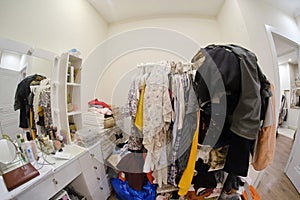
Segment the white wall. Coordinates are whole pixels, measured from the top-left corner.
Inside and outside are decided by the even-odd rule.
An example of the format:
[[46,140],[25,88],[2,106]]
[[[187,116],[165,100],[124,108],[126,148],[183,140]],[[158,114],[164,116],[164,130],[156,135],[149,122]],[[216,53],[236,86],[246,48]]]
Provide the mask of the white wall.
[[295,17],[296,19],[296,21],[299,28],[300,28],[300,14],[299,14]]
[[288,110],[287,121],[287,125],[289,129],[293,129],[294,130],[298,129],[298,123],[299,113],[299,109],[291,108]]
[[[120,105],[126,100],[131,79],[135,72],[136,66],[141,63],[150,62],[157,62],[162,60],[187,61],[191,59],[197,52],[200,48],[212,43],[220,43],[221,39],[220,33],[216,19],[212,18],[208,18],[202,19],[190,17],[176,17],[174,18],[162,18],[142,19],[134,21],[128,21],[109,25],[108,34],[112,39],[115,36],[124,34],[125,35],[129,32],[135,30],[141,30],[149,28],[149,27],[164,30],[169,30],[185,37],[197,44],[198,46],[191,51],[184,57],[172,52],[173,49],[145,49],[144,43],[145,41],[154,39],[159,43],[161,40],[158,35],[145,34],[144,37],[138,39],[140,43],[139,49],[115,58],[114,62],[106,66],[102,64],[100,66],[101,61],[96,62],[99,57],[88,56],[86,64],[90,71],[93,67],[97,66],[97,73],[103,71],[98,78],[96,85],[90,82],[95,80],[90,75],[88,79],[83,78],[83,84],[96,87],[94,94],[94,96],[103,100],[109,103]],[[126,43],[131,41],[123,41],[118,45],[126,45]],[[179,45],[175,51],[178,51]],[[182,47],[183,50],[188,47]],[[182,44],[186,46],[190,44]],[[95,51],[99,51],[96,48]],[[84,98],[83,101],[87,101]]]
[[148,27],[153,27],[173,30],[181,33],[190,38],[194,40],[202,47],[212,43],[220,43],[221,39],[219,28],[215,18],[204,18],[186,17],[182,17],[178,16],[180,17],[160,18],[142,19],[138,19],[135,21],[130,21],[118,23],[113,24],[109,25],[108,31],[108,35],[110,36],[126,31],[139,28]]
[[243,16],[244,22],[247,28],[248,33],[250,42],[250,47],[256,54],[258,58],[259,63],[263,70],[270,79],[275,83],[275,73],[272,55],[270,46],[265,27],[265,24],[269,25],[276,28],[281,32],[297,41],[300,41],[300,33],[295,18],[286,14],[279,10],[259,0],[233,0],[237,2]]
[[282,93],[282,95],[284,90],[289,90],[291,89],[290,78],[290,68],[288,63],[284,63],[286,64],[282,64],[278,66],[280,75],[280,89]]
[[223,6],[218,15],[217,18],[218,25],[220,32],[222,43],[228,44],[229,43],[233,43],[242,46],[246,48],[250,48],[250,42],[247,28],[242,14],[238,4],[236,0],[226,0],[223,5]]
[[99,43],[106,37],[107,27],[107,23],[102,18],[86,0],[53,0],[49,1],[31,0],[0,0],[0,37],[4,37],[26,43],[30,45],[51,51],[57,54],[60,54],[73,48],[79,49],[82,53],[84,57]]
[[185,59],[179,56],[169,52],[157,49],[143,49],[134,51],[122,56],[117,59],[110,65],[106,69],[99,79],[95,93],[95,97],[118,106],[124,106],[128,99],[128,94],[131,83],[133,79],[138,73],[137,64],[153,62],[157,62],[165,60],[178,62],[179,61],[184,61]]
[[86,59],[83,65],[86,67],[82,69],[82,83],[83,87],[82,94],[82,108],[87,110],[87,102],[96,97],[106,101],[108,103],[112,103],[112,97],[118,94],[117,98],[126,98],[128,93],[128,85],[124,84],[121,88],[123,96],[115,92],[113,95],[112,87],[120,89],[120,84],[125,82],[123,80],[130,80],[130,76],[127,72],[142,62],[157,62],[163,60],[173,59],[188,61],[193,57],[200,48],[199,44],[185,35],[176,31],[162,28],[150,28],[142,27],[139,29],[132,29],[128,31],[124,31],[111,37],[99,45]]

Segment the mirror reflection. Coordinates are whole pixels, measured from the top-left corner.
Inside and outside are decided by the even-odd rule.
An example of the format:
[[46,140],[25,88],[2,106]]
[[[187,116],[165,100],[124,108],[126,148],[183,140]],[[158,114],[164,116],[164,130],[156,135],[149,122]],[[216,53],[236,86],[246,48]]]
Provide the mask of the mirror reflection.
[[15,146],[11,141],[4,139],[0,139],[0,147],[1,151],[0,152],[0,163],[4,164],[8,164],[15,160],[17,154]]
[[[50,92],[50,80],[52,76],[52,68],[53,64],[51,60],[22,53],[19,53],[18,48],[14,51],[11,49],[8,50],[4,47],[0,46],[0,92],[1,96],[0,101],[0,136],[6,134],[15,140],[17,134],[25,134],[29,132],[31,136],[31,129],[35,129],[38,133],[44,125],[43,120],[39,119],[39,105],[41,105],[40,99],[39,99],[41,92],[48,91]],[[25,123],[29,126],[21,126],[20,121],[21,114],[23,114],[24,110],[16,109],[14,107],[17,88],[20,83],[27,78],[36,74],[40,75],[44,78],[31,81],[29,85],[30,92],[34,95],[32,99],[35,99],[35,107],[32,107],[32,113],[25,109],[26,115],[33,116],[29,119],[26,119]],[[44,85],[40,87],[40,81],[45,78]],[[50,103],[44,105],[50,107]],[[51,113],[46,116],[51,117]],[[37,125],[39,121],[41,125]],[[22,93],[25,90],[21,90]]]
[[279,132],[282,133],[283,129],[289,133],[293,134],[297,128],[298,124],[298,118],[300,109],[300,70],[298,64],[298,60],[299,50],[297,45],[290,41],[284,38],[279,35],[273,34],[273,37],[276,49],[277,56],[278,62],[279,78],[280,82],[280,103],[278,123],[279,127]]

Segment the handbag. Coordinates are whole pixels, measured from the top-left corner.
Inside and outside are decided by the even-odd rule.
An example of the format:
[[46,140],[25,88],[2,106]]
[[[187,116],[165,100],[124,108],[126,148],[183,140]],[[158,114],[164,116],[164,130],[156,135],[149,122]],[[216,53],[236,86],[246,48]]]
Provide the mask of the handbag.
[[[275,151],[276,137],[276,123],[275,102],[275,97],[276,96],[272,95],[269,100],[268,106],[266,112],[266,116],[263,127],[261,129],[257,136],[252,159],[252,164],[254,168],[254,169],[259,171],[264,169],[269,165],[271,164],[274,158]],[[276,94],[274,92],[274,87],[271,83],[270,89],[271,87],[272,94]]]

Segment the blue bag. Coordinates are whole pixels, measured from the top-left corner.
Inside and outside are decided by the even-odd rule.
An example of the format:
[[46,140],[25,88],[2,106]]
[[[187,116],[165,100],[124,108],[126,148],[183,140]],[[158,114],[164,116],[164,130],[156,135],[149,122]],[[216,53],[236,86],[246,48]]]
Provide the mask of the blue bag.
[[116,194],[118,200],[155,200],[156,196],[156,188],[154,184],[150,184],[149,181],[143,187],[140,191],[132,189],[128,184],[128,181],[122,181],[118,178],[113,178],[111,181],[112,186]]

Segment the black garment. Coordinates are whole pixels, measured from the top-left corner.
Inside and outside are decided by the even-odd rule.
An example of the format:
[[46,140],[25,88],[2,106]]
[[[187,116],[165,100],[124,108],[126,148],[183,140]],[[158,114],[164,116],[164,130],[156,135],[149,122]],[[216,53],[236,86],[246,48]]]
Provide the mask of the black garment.
[[198,159],[196,162],[195,168],[196,174],[193,178],[192,182],[194,185],[194,189],[197,191],[200,187],[205,188],[215,188],[217,185],[217,181],[215,175],[215,171],[208,172],[208,171],[210,167],[208,164],[203,163],[203,161],[202,159]]
[[228,128],[223,129],[223,131],[216,146],[222,146],[229,145],[229,147],[226,159],[225,165],[223,170],[227,172],[228,173],[235,174],[237,175],[246,177],[248,173],[249,163],[249,157],[254,144],[254,140],[249,140],[245,138],[239,136],[234,133],[227,127]]
[[21,128],[28,128],[30,127],[29,123],[30,109],[30,101],[34,99],[33,98],[29,98],[30,92],[31,94],[30,86],[31,82],[35,80],[37,81],[47,78],[41,75],[35,74],[30,76],[29,76],[24,79],[18,84],[15,95],[14,105],[14,109],[15,111],[19,109],[20,109],[20,113],[19,126]]
[[29,124],[30,106],[28,101],[28,97],[31,92],[30,87],[30,83],[37,78],[38,75],[36,74],[27,77],[20,82],[17,87],[17,89],[15,95],[14,109],[15,111],[19,109],[20,109],[19,127],[22,128],[29,128]]
[[[202,102],[210,101],[213,97],[222,97],[217,94],[226,95],[227,105],[226,116],[232,115],[233,112],[238,102],[240,94],[241,88],[241,71],[239,65],[239,60],[236,55],[229,51],[219,46],[211,45],[201,50],[205,56],[205,60],[202,65],[198,68],[195,79],[195,85],[194,89],[197,96],[201,103]],[[225,91],[220,91],[223,89],[218,87],[224,85]],[[221,73],[219,77],[217,73]],[[192,62],[196,62],[193,59]]]
[[46,77],[36,74],[29,76],[25,78],[18,84],[15,95],[14,108],[15,111],[22,108],[22,103],[24,100],[25,98],[27,101],[27,98],[31,91],[30,89],[30,85],[33,80],[39,79],[41,80],[45,78]]
[[[232,115],[239,100],[241,85],[241,74],[239,64],[239,59],[231,52],[219,46],[212,45],[200,50],[205,55],[205,59],[202,65],[198,68],[194,82],[194,89],[201,106],[201,114],[199,143],[214,146],[220,136],[225,121],[231,122]],[[195,55],[191,62],[196,62],[197,55]]]

